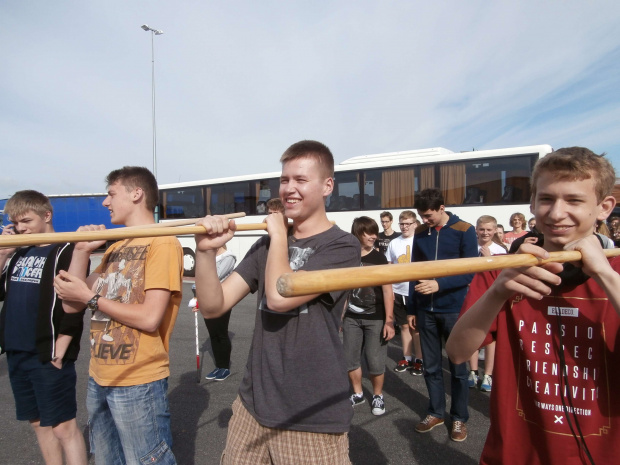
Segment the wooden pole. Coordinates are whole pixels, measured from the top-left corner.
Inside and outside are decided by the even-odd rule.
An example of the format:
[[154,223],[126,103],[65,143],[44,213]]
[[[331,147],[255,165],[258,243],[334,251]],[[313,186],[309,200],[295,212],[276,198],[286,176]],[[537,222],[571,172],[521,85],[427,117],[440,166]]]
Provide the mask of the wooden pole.
[[[577,251],[550,252],[548,259],[542,260],[530,254],[496,255],[489,257],[482,257],[442,260],[414,263],[394,264],[363,267],[356,267],[294,273],[287,273],[279,277],[277,284],[277,290],[283,297],[290,297],[366,287],[425,279],[431,279],[477,272],[529,266],[537,266],[552,262],[569,262],[581,260],[581,253]],[[620,255],[620,248],[603,250],[608,258]]]

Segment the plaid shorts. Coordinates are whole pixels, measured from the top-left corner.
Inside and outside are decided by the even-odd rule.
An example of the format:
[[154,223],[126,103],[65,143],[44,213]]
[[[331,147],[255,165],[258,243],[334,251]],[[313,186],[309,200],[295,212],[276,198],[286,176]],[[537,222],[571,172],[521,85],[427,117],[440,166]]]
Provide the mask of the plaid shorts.
[[238,396],[232,406],[233,415],[229,423],[226,446],[221,459],[221,465],[257,465],[261,464],[294,465],[350,465],[348,433],[332,434],[295,431],[265,427],[259,424],[243,405]]

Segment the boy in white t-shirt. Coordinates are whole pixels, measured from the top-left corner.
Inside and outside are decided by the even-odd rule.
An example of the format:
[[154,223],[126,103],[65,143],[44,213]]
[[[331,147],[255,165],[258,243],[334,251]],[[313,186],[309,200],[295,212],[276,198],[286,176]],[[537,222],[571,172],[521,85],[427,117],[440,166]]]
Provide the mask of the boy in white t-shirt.
[[[395,325],[400,327],[403,355],[403,359],[399,361],[393,371],[404,372],[409,369],[412,375],[423,375],[423,368],[422,353],[420,343],[419,332],[408,324],[406,311],[409,292],[409,282],[393,284],[394,298],[394,315]],[[390,241],[385,255],[389,263],[410,263],[415,230],[419,223],[414,212],[410,210],[404,210],[399,216],[399,226],[402,234]],[[413,355],[415,349],[415,361]]]

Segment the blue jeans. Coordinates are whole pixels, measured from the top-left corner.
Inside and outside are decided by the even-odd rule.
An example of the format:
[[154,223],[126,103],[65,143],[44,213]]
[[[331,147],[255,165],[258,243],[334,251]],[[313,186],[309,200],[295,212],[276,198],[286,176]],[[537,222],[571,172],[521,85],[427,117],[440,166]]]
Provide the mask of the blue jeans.
[[95,454],[96,465],[108,465],[177,464],[171,449],[172,440],[167,392],[167,378],[146,384],[124,387],[111,387],[99,386],[91,377],[88,384],[87,401],[87,409],[89,414],[90,442],[91,452]]
[[[458,318],[459,313],[440,313],[419,311],[417,315],[417,326],[419,330],[424,364],[424,376],[429,396],[429,406],[427,414],[440,418],[444,418],[446,404],[443,377],[442,360],[442,342],[447,340]],[[449,361],[449,365],[451,376],[451,405],[450,414],[452,421],[460,420],[466,423],[469,417],[468,410],[468,373],[466,363],[456,365]]]

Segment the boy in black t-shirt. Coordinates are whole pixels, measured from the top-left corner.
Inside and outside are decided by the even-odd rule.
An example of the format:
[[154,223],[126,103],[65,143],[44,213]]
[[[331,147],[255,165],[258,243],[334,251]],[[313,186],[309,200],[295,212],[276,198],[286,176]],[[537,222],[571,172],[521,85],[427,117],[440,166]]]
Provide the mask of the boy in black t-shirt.
[[[348,453],[348,433],[353,413],[348,395],[348,384],[344,354],[339,336],[339,328],[347,294],[343,291],[287,298],[277,293],[276,282],[283,273],[356,266],[360,263],[360,244],[354,237],[331,224],[325,213],[325,199],[333,192],[333,157],[327,146],[315,141],[301,141],[289,147],[281,157],[282,168],[279,193],[285,209],[285,213],[271,213],[266,219],[268,234],[257,241],[233,273],[222,284],[217,277],[215,259],[216,250],[231,239],[236,229],[234,221],[220,216],[208,216],[198,222],[207,232],[196,236],[196,284],[200,310],[205,318],[217,317],[232,307],[250,292],[257,292],[257,307],[254,335],[238,397],[232,406],[233,414],[228,427],[227,443],[222,459],[223,464],[253,463],[314,464],[318,462],[343,465],[350,464]],[[287,229],[283,216],[293,221],[292,227]]]
[[[5,301],[0,314],[0,350],[7,353],[10,380],[16,404],[16,416],[18,420],[29,421],[36,435],[45,463],[63,463],[63,451],[67,465],[87,464],[85,442],[76,421],[76,373],[74,363],[77,358],[83,325],[83,312],[70,315],[64,313],[61,301],[54,292],[53,279],[60,269],[68,270],[74,246],[67,244],[12,248],[0,248],[0,269],[5,268],[0,281],[0,300]],[[27,190],[17,192],[6,202],[5,211],[12,223],[4,228],[1,235],[53,233],[52,217],[53,211],[48,198],[39,192]]]
[[380,233],[378,233],[374,246],[379,252],[385,255],[390,241],[400,236],[402,233],[397,232],[392,229],[393,218],[392,214],[388,211],[383,211],[380,215],[381,224],[384,230]]
[[[354,392],[350,399],[353,406],[363,403],[361,358],[363,349],[369,368],[370,378],[373,388],[372,413],[379,416],[386,412],[382,391],[387,353],[387,343],[394,335],[394,318],[393,314],[394,298],[391,283],[382,286],[368,287],[355,289],[350,292],[347,308],[343,322],[343,340],[349,378]],[[354,220],[351,231],[361,244],[361,266],[383,265],[388,263],[384,255],[373,248],[378,232],[378,227],[375,221],[368,217],[362,216]]]

